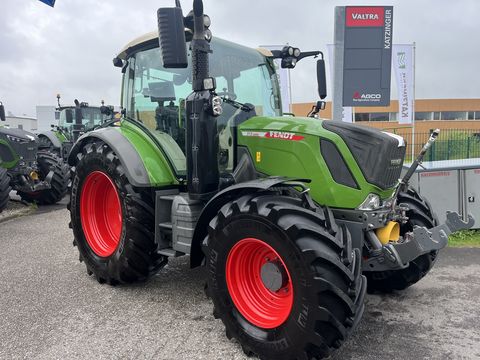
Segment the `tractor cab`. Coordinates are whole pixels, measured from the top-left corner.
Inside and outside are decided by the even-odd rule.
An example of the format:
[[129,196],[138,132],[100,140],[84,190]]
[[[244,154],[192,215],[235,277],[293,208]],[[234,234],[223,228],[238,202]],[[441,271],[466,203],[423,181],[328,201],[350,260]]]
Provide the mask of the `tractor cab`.
[[57,109],[58,125],[66,134],[70,140],[73,136],[73,129],[76,117],[76,111],[80,112],[81,121],[83,132],[90,131],[96,127],[100,125],[107,120],[107,117],[101,113],[101,107],[95,107],[89,106],[88,103],[81,102],[79,109],[74,106],[61,107]]
[[[192,86],[191,55],[187,68],[164,68],[162,61],[161,51],[158,45],[158,32],[152,32],[131,42],[120,53],[118,58],[124,61],[123,69],[124,73],[122,103],[126,116],[142,123],[160,140],[178,175],[185,175],[186,169],[185,151],[186,121],[185,100],[191,92]],[[278,83],[270,51],[263,49],[256,50],[214,37],[211,42],[213,53],[210,59],[210,71],[216,82],[218,95],[224,99],[223,112],[217,117],[218,149],[218,165],[221,171],[231,171],[233,166],[233,137],[231,129],[236,118],[254,115],[273,117],[282,115]],[[248,112],[239,108],[238,103],[251,105]]]
[[80,135],[93,130],[110,120],[114,118],[113,106],[105,106],[102,100],[102,106],[98,107],[90,106],[88,103],[75,100],[75,105],[69,106],[62,106],[60,103],[60,94],[57,95],[58,106],[55,112],[56,125],[52,125],[52,129],[38,134],[41,149],[46,149],[65,159],[66,159],[74,143]]

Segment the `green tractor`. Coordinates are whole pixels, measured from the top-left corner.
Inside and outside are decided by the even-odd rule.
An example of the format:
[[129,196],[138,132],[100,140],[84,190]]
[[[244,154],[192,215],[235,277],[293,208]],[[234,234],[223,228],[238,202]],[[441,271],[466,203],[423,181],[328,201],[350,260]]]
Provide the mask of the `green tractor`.
[[41,149],[46,149],[56,154],[61,157],[66,161],[69,153],[75,141],[83,134],[96,128],[113,119],[115,114],[112,106],[105,106],[103,101],[100,107],[89,106],[89,104],[85,102],[74,101],[75,106],[62,106],[60,103],[60,96],[58,93],[57,98],[58,106],[55,113],[57,124],[52,125],[52,129],[38,134]]
[[[12,189],[26,202],[35,202],[42,205],[53,204],[61,200],[66,194],[70,174],[68,166],[63,160],[47,150],[39,150],[39,139],[35,134],[19,129],[12,129],[0,126],[0,213],[6,206],[9,199],[9,194]],[[5,111],[3,105],[0,101],[0,120],[5,122]]]
[[114,285],[144,281],[159,271],[170,257],[189,255],[192,267],[205,266],[207,274],[206,293],[213,301],[215,317],[223,320],[228,338],[237,338],[246,354],[256,354],[262,359],[318,359],[328,356],[343,343],[357,326],[362,316],[367,282],[371,291],[402,290],[420,280],[432,267],[439,250],[446,246],[450,232],[473,226],[473,218],[464,223],[456,213],[449,213],[447,224],[439,224],[427,201],[407,186],[410,172],[399,182],[405,151],[403,138],[376,130],[335,121],[282,116],[278,83],[273,64],[274,58],[281,58],[283,67],[292,68],[306,56],[318,56],[317,75],[320,97],[326,97],[324,60],[320,52],[303,52],[287,45],[281,52],[249,48],[211,36],[209,16],[204,15],[202,0],[194,0],[193,10],[184,18],[178,0],[175,8],[160,8],[158,12],[159,33],[151,33],[129,43],[113,61],[123,72],[123,116],[120,123],[89,132],[76,142],[69,156],[69,163],[73,168],[70,209],[74,241],[90,275],[99,282]]

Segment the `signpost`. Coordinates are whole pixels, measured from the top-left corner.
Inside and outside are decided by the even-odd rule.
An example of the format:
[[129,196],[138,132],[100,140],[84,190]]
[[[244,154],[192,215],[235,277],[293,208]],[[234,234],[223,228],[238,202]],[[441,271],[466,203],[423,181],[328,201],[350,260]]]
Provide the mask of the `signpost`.
[[333,120],[341,120],[342,106],[388,106],[390,102],[390,94],[393,27],[393,6],[348,6],[346,7],[336,7],[335,12],[334,67]]

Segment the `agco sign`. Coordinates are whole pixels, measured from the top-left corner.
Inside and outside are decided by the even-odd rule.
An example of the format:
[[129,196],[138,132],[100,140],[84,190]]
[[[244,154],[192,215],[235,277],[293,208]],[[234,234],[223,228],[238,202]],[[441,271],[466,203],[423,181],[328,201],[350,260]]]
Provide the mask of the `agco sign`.
[[371,102],[380,101],[382,97],[383,96],[379,93],[361,93],[357,91],[353,95],[352,101],[357,102],[368,101]]

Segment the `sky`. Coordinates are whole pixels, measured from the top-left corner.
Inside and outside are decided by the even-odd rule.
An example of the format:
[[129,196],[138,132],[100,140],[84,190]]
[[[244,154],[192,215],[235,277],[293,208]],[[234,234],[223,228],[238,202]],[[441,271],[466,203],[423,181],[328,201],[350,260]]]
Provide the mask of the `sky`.
[[[173,6],[175,0],[57,0],[54,9],[36,0],[0,0],[0,99],[7,110],[17,115],[35,116],[35,105],[56,105],[56,93],[62,94],[62,104],[71,104],[75,98],[95,105],[103,99],[107,104],[120,105],[121,71],[112,65],[112,58],[132,39],[156,28],[156,11],[158,7]],[[303,50],[322,50],[326,54],[326,45],[333,42],[333,23],[335,6],[358,5],[394,5],[393,43],[416,43],[416,98],[480,98],[480,72],[478,68],[480,56],[479,23],[480,0],[394,0],[386,1],[372,0],[358,1],[304,0],[300,1],[274,0],[204,0],[205,11],[211,18],[213,35],[256,48],[261,44],[291,44]],[[314,60],[302,60],[292,72],[292,90],[293,102],[315,102],[317,98]],[[181,0],[185,15],[191,9],[192,1]]]

